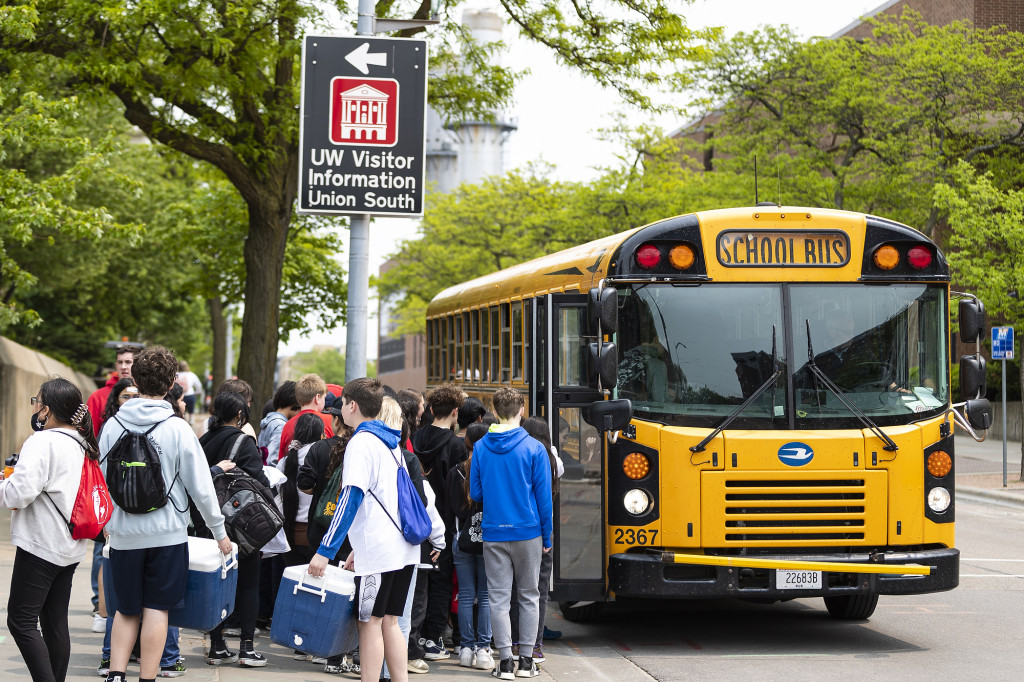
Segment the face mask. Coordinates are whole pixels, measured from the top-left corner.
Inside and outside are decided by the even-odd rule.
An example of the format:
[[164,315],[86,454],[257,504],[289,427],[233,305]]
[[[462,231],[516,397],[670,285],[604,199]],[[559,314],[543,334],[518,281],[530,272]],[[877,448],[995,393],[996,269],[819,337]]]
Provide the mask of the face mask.
[[38,413],[33,413],[31,417],[31,426],[34,431],[42,431],[45,425],[46,420],[40,420],[38,417]]

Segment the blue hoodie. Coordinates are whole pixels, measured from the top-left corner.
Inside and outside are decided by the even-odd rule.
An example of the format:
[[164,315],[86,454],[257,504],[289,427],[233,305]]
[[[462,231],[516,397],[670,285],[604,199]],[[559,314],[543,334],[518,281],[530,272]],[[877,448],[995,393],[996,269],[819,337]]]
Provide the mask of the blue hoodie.
[[470,475],[470,498],[483,504],[482,530],[484,542],[521,541],[541,537],[545,548],[551,547],[552,517],[551,468],[544,446],[520,427],[499,431],[490,431],[474,445]]

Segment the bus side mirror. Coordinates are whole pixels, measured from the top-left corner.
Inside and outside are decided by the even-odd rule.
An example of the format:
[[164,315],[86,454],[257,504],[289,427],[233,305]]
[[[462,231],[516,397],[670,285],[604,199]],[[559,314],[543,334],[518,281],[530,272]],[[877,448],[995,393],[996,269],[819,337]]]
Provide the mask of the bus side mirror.
[[589,407],[582,410],[582,416],[585,422],[601,431],[619,431],[629,424],[632,417],[632,410],[631,401],[627,399],[616,399],[618,400],[595,401]]
[[990,428],[992,419],[991,410],[991,404],[989,400],[982,398],[975,400],[968,400],[965,404],[964,409],[968,422],[974,430],[986,430]]
[[964,356],[960,357],[959,368],[961,397],[965,400],[973,400],[984,397],[986,392],[986,360],[980,356]]
[[965,298],[959,301],[959,316],[960,338],[963,343],[975,343],[979,337],[983,334],[986,321],[984,305],[979,299]]
[[617,348],[613,342],[596,342],[589,344],[589,357],[588,376],[590,387],[595,389],[599,387],[598,381],[600,381],[600,389],[610,389],[616,387],[618,372],[618,359]]
[[591,288],[589,292],[587,311],[588,319],[591,325],[592,333],[596,333],[599,324],[602,334],[612,334],[617,331],[618,313],[618,299],[616,290],[612,287]]

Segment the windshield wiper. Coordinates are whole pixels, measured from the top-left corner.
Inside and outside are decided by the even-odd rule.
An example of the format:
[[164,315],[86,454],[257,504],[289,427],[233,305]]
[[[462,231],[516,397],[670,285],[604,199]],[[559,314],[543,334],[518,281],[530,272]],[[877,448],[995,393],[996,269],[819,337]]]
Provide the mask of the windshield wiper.
[[858,407],[848,398],[838,386],[834,384],[814,362],[814,354],[809,324],[809,320],[805,319],[808,347],[808,365],[813,373],[857,418],[881,440],[887,444],[882,448],[887,451],[894,452],[898,450],[898,445],[886,434]]
[[730,424],[740,413],[748,407],[770,387],[773,387],[773,397],[772,404],[774,410],[774,388],[776,380],[783,373],[783,369],[777,358],[776,341],[776,329],[774,324],[773,327],[772,364],[775,371],[771,376],[754,391],[706,437],[698,444],[689,448],[693,453],[702,452],[710,442]]

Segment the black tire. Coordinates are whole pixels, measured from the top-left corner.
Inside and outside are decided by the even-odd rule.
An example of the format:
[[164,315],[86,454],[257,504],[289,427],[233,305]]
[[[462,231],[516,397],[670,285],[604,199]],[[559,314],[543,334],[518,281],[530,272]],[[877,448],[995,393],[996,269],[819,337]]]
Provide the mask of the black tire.
[[824,597],[825,604],[829,613],[833,618],[845,620],[866,620],[873,614],[878,602],[878,594],[857,594],[855,595]]
[[575,606],[576,602],[561,601],[559,605],[560,610],[565,618],[571,622],[578,623],[589,623],[594,622],[599,619],[605,605],[601,602],[594,602],[580,606]]

